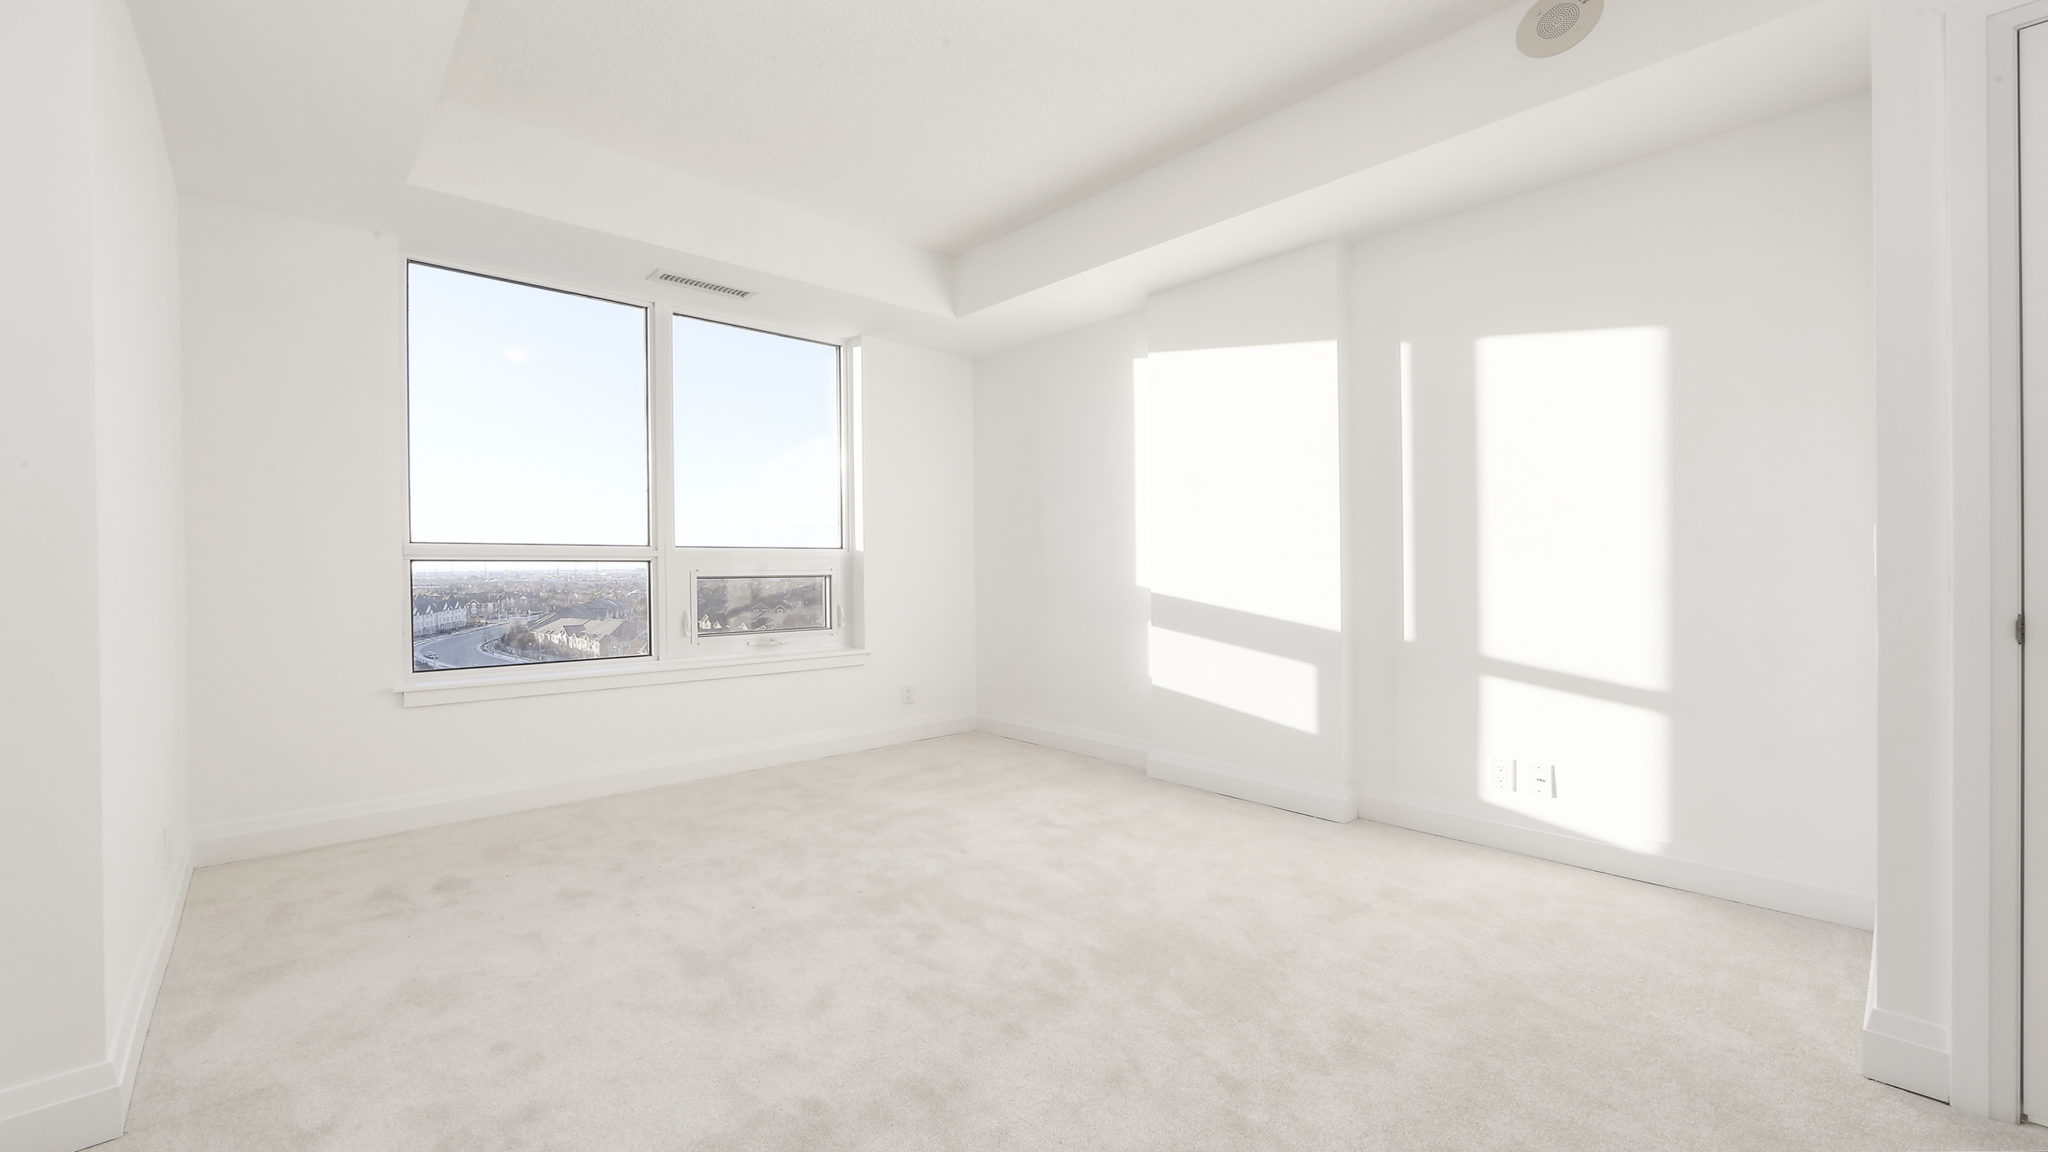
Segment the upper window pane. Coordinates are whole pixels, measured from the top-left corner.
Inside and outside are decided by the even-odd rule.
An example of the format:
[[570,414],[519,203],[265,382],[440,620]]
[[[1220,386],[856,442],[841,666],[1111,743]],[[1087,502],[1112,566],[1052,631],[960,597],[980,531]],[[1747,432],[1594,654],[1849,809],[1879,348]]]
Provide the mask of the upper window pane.
[[833,548],[841,547],[838,350],[835,346],[677,315],[673,320],[676,544],[686,547]]
[[408,345],[411,538],[418,542],[597,545],[648,545],[646,309],[416,263],[409,265]]

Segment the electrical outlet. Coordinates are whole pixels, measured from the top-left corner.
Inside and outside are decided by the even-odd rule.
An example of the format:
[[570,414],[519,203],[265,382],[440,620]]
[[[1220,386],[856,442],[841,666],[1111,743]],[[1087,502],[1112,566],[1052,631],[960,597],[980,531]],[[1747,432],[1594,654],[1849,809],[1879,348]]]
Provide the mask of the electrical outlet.
[[914,688],[909,685],[904,685],[901,690],[901,704],[906,705],[912,705],[915,701]]
[[1490,766],[1490,785],[1492,790],[1502,792],[1512,792],[1516,790],[1516,766],[1514,761],[1509,759],[1493,759]]
[[1554,764],[1539,764],[1532,767],[1527,774],[1527,780],[1525,790],[1528,794],[1543,798],[1556,798],[1556,768]]

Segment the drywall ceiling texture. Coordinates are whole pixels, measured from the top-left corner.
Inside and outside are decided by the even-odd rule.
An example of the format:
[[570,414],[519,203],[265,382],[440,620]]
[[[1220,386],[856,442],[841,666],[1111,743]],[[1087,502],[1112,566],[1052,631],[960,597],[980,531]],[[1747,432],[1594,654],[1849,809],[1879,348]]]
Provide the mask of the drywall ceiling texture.
[[144,46],[180,191],[324,219],[366,220],[391,213],[431,111],[464,8],[463,0],[357,0],[340,4],[278,4],[255,0],[130,0],[136,30]]
[[741,5],[675,4],[649,0],[476,0],[469,5],[448,71],[443,96],[939,251],[958,250],[1502,8],[1501,0],[1287,0],[1279,4],[1161,0],[1109,5],[1070,0],[1021,6],[986,0],[911,0],[883,5],[851,5],[823,0],[771,0]]
[[1710,5],[1616,4],[1585,44],[1558,58],[1532,61],[1512,48],[1520,12],[1507,9],[1226,135],[1168,159],[1111,188],[975,247],[960,257],[956,307],[979,322],[1101,294],[1154,291],[1326,238],[1386,229],[1482,203],[1867,87],[1866,15],[1859,0],[1832,0],[1789,6],[1774,0],[1734,0]]
[[694,5],[366,0],[350,5],[264,5],[245,0],[134,0],[185,191],[385,233],[410,248],[624,292],[657,267],[759,290],[736,318],[755,325],[878,336],[974,355],[1141,307],[1145,295],[1323,239],[1389,227],[1499,197],[1864,87],[1868,66],[1862,0],[1726,0],[1712,5],[1617,4],[1586,43],[1555,60],[1531,61],[1512,47],[1521,6],[1471,0],[1257,5],[1004,6],[988,3]]

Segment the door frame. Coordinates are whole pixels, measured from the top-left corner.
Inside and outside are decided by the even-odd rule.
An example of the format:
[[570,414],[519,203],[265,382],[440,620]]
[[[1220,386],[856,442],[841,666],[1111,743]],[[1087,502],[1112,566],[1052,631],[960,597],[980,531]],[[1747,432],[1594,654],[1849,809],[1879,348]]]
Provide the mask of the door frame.
[[2023,650],[2012,630],[2023,605],[2022,542],[2019,50],[2021,28],[2048,21],[2048,0],[1970,0],[1949,7],[1946,26],[1951,424],[1953,503],[1952,667],[1951,950],[1950,1104],[1961,1110],[2017,1122],[2022,1113]]

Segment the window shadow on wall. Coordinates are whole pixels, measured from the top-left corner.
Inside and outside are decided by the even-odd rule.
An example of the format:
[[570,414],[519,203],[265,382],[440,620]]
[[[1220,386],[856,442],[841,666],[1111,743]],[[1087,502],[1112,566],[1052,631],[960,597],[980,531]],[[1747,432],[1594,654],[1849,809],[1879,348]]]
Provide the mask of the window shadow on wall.
[[1659,326],[1490,336],[1473,348],[1478,623],[1477,750],[1474,778],[1480,799],[1573,832],[1639,850],[1659,850],[1671,837],[1672,662],[1670,333]]
[[1147,662],[1155,692],[1155,744],[1173,751],[1286,778],[1344,762],[1344,585],[1337,342],[1325,340],[1156,352],[1134,363],[1136,582],[1153,593]]

